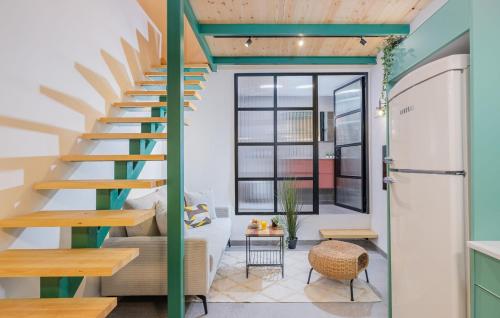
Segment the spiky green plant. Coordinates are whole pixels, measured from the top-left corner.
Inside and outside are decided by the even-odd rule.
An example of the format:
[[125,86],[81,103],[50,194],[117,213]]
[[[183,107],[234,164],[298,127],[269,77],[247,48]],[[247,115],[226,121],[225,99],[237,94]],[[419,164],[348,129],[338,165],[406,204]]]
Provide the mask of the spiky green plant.
[[300,199],[295,180],[285,180],[280,192],[280,202],[284,213],[282,222],[286,228],[288,235],[288,240],[297,239],[297,234],[300,224],[298,213],[301,208]]

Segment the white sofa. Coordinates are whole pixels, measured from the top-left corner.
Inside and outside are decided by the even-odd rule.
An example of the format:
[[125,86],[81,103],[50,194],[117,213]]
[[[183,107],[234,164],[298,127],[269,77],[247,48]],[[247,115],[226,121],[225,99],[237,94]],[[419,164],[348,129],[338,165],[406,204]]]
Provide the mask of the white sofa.
[[[101,283],[101,295],[107,296],[167,295],[167,237],[163,236],[135,237],[118,237],[114,236],[107,239],[102,247],[130,247],[139,248],[140,253],[137,258],[113,276],[102,278]],[[206,298],[216,273],[221,258],[230,238],[231,228],[230,209],[218,207],[216,210],[217,218],[212,220],[210,224],[197,228],[185,230],[185,259],[184,263],[185,279],[185,294],[198,296],[202,299],[206,314],[207,310]]]

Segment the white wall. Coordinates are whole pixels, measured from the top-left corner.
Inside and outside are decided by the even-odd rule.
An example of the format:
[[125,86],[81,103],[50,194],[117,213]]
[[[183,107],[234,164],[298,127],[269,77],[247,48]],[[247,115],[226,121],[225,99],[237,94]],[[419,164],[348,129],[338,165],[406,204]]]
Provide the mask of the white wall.
[[[201,93],[202,99],[198,104],[198,111],[185,115],[191,120],[192,125],[186,128],[185,157],[185,186],[188,191],[201,191],[212,188],[215,193],[216,205],[229,205],[234,207],[234,189],[235,185],[234,158],[234,73],[264,72],[273,73],[283,72],[369,72],[371,67],[346,66],[342,67],[299,67],[295,66],[267,67],[225,67],[214,73],[210,74],[206,87]],[[323,215],[307,216],[303,218],[303,223],[299,233],[299,238],[305,240],[314,240],[319,239],[318,229],[323,228],[370,228],[371,214],[351,213],[349,214]],[[236,240],[242,240],[244,231],[253,216],[232,216],[233,225],[231,239]],[[368,106],[371,119],[374,106],[370,103]],[[368,79],[371,83],[371,73]]]
[[[119,100],[123,91],[132,86],[132,78],[155,61],[160,36],[135,0],[60,0],[42,1],[20,0],[5,0],[0,2],[0,12],[2,48],[0,54],[0,176],[0,218],[43,209],[95,209],[95,191],[70,190],[55,192],[38,192],[31,190],[34,182],[53,179],[96,179],[113,178],[113,167],[111,163],[62,164],[58,159],[60,155],[71,153],[128,153],[128,142],[105,142],[101,143],[77,141],[77,136],[84,132],[101,131],[107,128],[95,124],[98,117],[103,116],[110,109],[110,103]],[[68,244],[68,229],[43,228],[35,229],[0,231],[0,248],[57,248]],[[0,297],[36,297],[39,293],[39,279],[1,279],[0,284]],[[159,177],[160,167],[152,165],[147,170],[143,177]]]
[[[386,144],[386,116],[378,117],[375,112],[370,117],[370,200],[371,222],[371,229],[378,233],[379,237],[373,242],[382,250],[387,253],[387,191],[383,190],[382,184],[383,174],[383,167],[382,146]],[[378,64],[371,69],[370,102],[373,111],[378,105],[382,90],[383,72],[379,55],[378,60]]]

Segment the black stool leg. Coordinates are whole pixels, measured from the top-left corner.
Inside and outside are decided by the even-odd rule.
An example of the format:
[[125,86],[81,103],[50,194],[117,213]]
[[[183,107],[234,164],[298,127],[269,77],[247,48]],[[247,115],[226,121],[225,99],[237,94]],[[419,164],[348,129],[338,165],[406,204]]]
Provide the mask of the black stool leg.
[[351,297],[351,301],[354,301],[353,290],[353,278],[350,282],[350,289]]
[[311,276],[313,269],[312,267],[309,272],[309,274],[307,284],[311,283],[310,282]]
[[198,297],[202,300],[205,314],[206,315],[208,314],[207,299],[205,295],[200,295],[196,296]]
[[370,283],[368,275],[367,269],[365,269],[365,274],[367,283]]

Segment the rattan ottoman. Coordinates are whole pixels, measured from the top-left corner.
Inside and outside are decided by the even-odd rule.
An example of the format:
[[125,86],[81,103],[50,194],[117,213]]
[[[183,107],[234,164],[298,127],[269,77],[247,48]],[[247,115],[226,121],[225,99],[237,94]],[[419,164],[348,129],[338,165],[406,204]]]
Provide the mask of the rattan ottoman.
[[308,258],[311,266],[307,283],[309,284],[311,276],[313,270],[331,279],[344,280],[350,280],[351,301],[354,301],[353,288],[353,280],[357,278],[360,272],[365,271],[367,283],[369,283],[367,268],[369,261],[368,253],[365,249],[355,244],[341,241],[329,240],[321,243],[313,247],[309,252]]

